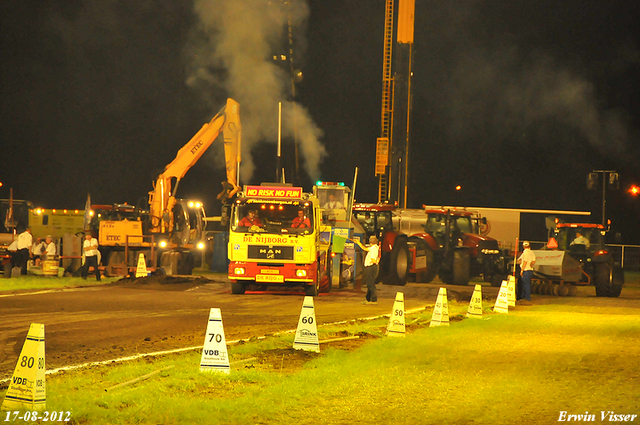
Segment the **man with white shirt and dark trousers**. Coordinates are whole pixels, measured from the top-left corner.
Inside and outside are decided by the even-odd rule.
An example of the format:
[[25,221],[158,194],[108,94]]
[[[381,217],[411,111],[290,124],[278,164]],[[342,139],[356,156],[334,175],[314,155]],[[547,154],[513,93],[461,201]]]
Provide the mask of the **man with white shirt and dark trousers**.
[[363,246],[358,240],[353,240],[362,250],[367,252],[364,262],[363,282],[368,288],[364,304],[377,304],[377,289],[375,285],[375,281],[378,274],[378,265],[380,257],[380,249],[378,245],[378,240],[375,235],[371,235],[369,240],[370,244],[368,247]]
[[26,228],[26,230],[18,235],[17,242],[18,265],[21,269],[21,275],[27,275],[27,266],[30,256],[30,251],[32,247],[33,243],[33,239],[30,228]]
[[94,267],[95,272],[97,281],[101,281],[98,260],[98,243],[97,239],[92,237],[90,233],[85,234],[85,240],[83,244],[83,250],[85,257],[85,262],[82,268],[81,275],[83,279],[87,278],[90,267]]

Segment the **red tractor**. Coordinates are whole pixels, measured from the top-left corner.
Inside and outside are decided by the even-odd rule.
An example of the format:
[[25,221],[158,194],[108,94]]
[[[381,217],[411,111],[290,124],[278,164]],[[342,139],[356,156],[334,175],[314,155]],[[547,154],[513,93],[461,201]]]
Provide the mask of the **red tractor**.
[[427,255],[429,267],[428,272],[418,277],[421,281],[430,282],[437,274],[441,281],[448,284],[467,285],[471,277],[482,276],[485,281],[489,282],[494,286],[499,286],[508,273],[508,263],[510,258],[507,251],[500,249],[496,240],[480,234],[479,226],[487,221],[475,213],[462,209],[448,208],[422,210],[418,213],[413,210],[403,210],[399,212],[398,222],[400,230],[411,235],[415,234],[427,242],[430,251]]
[[387,284],[400,285],[405,285],[410,274],[417,275],[428,273],[430,260],[428,256],[431,251],[427,241],[419,235],[409,235],[399,230],[394,224],[397,209],[391,204],[354,204],[353,209],[353,217],[362,225],[368,241],[369,236],[374,235],[381,241],[381,259],[378,280]]
[[550,283],[557,287],[558,291],[548,291],[566,296],[567,288],[571,288],[565,284],[582,285],[594,284],[598,297],[619,297],[624,281],[624,275],[623,270],[619,262],[615,261],[610,250],[605,244],[605,239],[608,229],[599,224],[581,223],[557,223],[550,238],[547,250],[533,251],[540,260],[535,262],[534,269],[537,280]]

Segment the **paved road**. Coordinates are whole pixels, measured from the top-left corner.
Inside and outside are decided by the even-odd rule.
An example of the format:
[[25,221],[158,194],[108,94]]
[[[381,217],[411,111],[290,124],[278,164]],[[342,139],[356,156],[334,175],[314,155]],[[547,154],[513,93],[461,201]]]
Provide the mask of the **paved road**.
[[[47,369],[112,359],[124,356],[202,345],[210,308],[221,308],[227,342],[296,328],[302,304],[303,292],[258,292],[232,296],[229,281],[204,279],[168,279],[145,278],[134,280],[124,280],[100,287],[71,289],[27,294],[0,294],[0,379],[9,378],[13,371],[27,332],[31,323],[45,323]],[[433,306],[441,283],[419,284],[413,283],[403,287],[379,285],[379,305],[363,305],[364,293],[353,289],[336,291],[316,297],[314,302],[317,324],[322,324],[390,313],[397,290],[405,292],[405,306],[406,310]],[[580,288],[577,298],[565,298],[534,295],[534,303],[558,303],[640,307],[640,290],[624,292],[620,298],[595,298],[593,287]],[[469,300],[474,287],[447,286],[450,299]],[[495,299],[497,288],[483,286],[483,296]]]
[[[7,378],[12,374],[27,332],[31,323],[44,323],[47,369],[111,359],[129,355],[202,345],[210,308],[221,308],[225,333],[227,341],[257,336],[296,328],[304,294],[297,292],[248,293],[242,296],[232,295],[228,281],[194,280],[183,280],[179,283],[162,283],[153,277],[134,281],[126,280],[98,287],[60,290],[27,294],[0,294],[0,379]],[[390,313],[397,289],[405,292],[405,309],[424,307],[435,302],[438,286],[410,284],[403,288],[380,285],[379,305],[362,305],[364,293],[350,289],[323,294],[315,299],[316,320],[320,324]],[[464,288],[459,295],[470,297],[473,288]]]

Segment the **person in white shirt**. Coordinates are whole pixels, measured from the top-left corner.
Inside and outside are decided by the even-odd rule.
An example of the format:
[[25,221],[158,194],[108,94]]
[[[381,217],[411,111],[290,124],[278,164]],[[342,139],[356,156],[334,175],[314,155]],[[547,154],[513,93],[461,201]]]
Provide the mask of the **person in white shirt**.
[[536,258],[535,254],[531,251],[530,247],[530,243],[528,241],[524,241],[523,244],[524,251],[523,252],[517,261],[520,265],[521,268],[520,271],[522,277],[521,281],[522,281],[521,299],[524,299],[530,302],[531,300],[531,281],[533,274],[533,266],[536,262]]
[[377,304],[377,289],[375,285],[375,281],[378,274],[378,267],[380,256],[380,248],[378,244],[378,240],[376,236],[372,235],[369,240],[370,244],[368,247],[363,246],[358,240],[353,240],[362,250],[367,252],[364,262],[363,284],[365,282],[367,288],[366,300],[362,303],[367,304]]
[[17,248],[18,256],[18,265],[21,269],[21,274],[26,276],[27,272],[27,266],[30,256],[30,251],[33,244],[33,239],[30,228],[26,228],[24,232],[20,233],[18,237]]
[[324,205],[324,209],[344,209],[344,205],[340,202],[337,199],[336,195],[332,193],[330,194],[329,195],[329,201]]
[[81,273],[81,277],[86,280],[88,275],[89,269],[90,267],[94,267],[95,272],[97,281],[101,281],[101,278],[98,261],[98,243],[97,239],[93,237],[89,232],[85,236],[85,240],[83,243],[83,252],[85,256],[85,262],[82,268]]
[[570,246],[577,245],[584,245],[587,250],[589,249],[590,244],[589,239],[582,235],[582,233],[578,231],[577,233],[576,231],[576,237],[570,244]]
[[32,245],[30,252],[30,256],[33,261],[35,266],[39,266],[40,261],[45,247],[44,243],[40,237],[37,237]]
[[57,249],[55,244],[52,239],[51,235],[47,235],[45,239],[45,249],[42,256],[42,259],[45,260],[50,259],[48,260],[54,259],[55,256],[57,252]]

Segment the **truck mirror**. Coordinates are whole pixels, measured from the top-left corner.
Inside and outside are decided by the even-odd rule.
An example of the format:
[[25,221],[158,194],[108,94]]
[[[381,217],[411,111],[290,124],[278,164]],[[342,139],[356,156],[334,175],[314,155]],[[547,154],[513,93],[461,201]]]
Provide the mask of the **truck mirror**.
[[587,183],[587,189],[590,190],[597,190],[598,186],[598,173],[593,173],[593,172],[588,174]]

